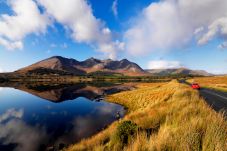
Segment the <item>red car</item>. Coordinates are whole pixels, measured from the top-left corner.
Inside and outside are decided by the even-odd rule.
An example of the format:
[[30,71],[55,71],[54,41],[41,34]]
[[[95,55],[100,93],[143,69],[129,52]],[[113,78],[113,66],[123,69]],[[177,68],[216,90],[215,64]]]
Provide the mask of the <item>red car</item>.
[[196,83],[194,83],[190,86],[194,89],[200,89],[200,86]]

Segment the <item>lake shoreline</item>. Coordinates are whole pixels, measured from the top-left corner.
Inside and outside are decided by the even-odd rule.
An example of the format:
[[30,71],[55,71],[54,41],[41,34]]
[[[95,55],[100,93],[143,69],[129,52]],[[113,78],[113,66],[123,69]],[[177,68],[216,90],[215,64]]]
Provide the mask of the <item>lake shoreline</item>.
[[[13,82],[9,83],[0,84],[0,98],[1,102],[0,119],[0,130],[8,135],[4,137],[0,136],[0,150],[10,151],[15,149],[21,148],[21,150],[31,150],[35,151],[52,149],[59,150],[74,143],[79,142],[83,139],[88,138],[98,133],[120,118],[124,117],[126,110],[122,105],[106,101],[103,97],[106,94],[110,94],[121,91],[132,89],[131,84],[116,84],[116,85],[105,83],[92,84],[88,85],[87,83],[67,84],[57,84],[47,85],[34,82],[30,83],[24,83]],[[35,142],[34,144],[25,139],[17,139],[22,137],[25,138],[32,137],[31,141]],[[10,146],[11,142],[15,144],[14,146]],[[13,142],[9,139],[13,137]]]

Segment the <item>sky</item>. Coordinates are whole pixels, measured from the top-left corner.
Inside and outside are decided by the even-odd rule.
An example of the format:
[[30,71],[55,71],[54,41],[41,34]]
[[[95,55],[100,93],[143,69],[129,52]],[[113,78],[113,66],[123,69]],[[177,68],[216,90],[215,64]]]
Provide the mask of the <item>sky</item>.
[[180,0],[78,0],[0,0],[0,72],[10,72],[47,58],[53,56],[61,56],[75,59],[81,61],[91,57],[102,59],[110,58],[116,60],[120,60],[124,58],[136,63],[145,69],[160,69],[185,67],[185,68],[205,70],[212,73],[219,74],[227,73],[227,0],[199,0],[201,1]]

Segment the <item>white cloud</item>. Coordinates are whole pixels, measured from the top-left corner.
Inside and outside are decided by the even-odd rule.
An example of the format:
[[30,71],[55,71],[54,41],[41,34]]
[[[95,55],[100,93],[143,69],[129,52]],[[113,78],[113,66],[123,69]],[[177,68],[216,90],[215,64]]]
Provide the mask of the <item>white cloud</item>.
[[126,44],[126,50],[133,55],[144,54],[155,51],[164,51],[168,50],[172,48],[181,47],[187,45],[194,37],[198,42],[198,44],[205,44],[214,38],[218,37],[226,39],[227,35],[227,0],[201,0],[197,1],[183,0],[163,0],[163,1],[152,3],[142,11],[140,15],[134,19],[131,27],[125,32],[124,37]]
[[8,49],[21,49],[23,48],[23,44],[22,42],[23,38],[32,33],[38,34],[43,33],[45,33],[47,25],[51,24],[50,23],[50,20],[48,18],[45,14],[41,14],[36,3],[32,0],[8,0],[7,3],[10,7],[12,9],[13,13],[12,15],[5,14],[1,14],[0,19],[0,45],[2,45]]
[[148,69],[170,69],[183,67],[179,61],[174,61],[160,60],[153,60],[155,61],[150,61],[148,64]]
[[[227,13],[226,16],[221,18],[216,19],[213,23],[208,26],[208,28],[207,32],[203,35],[201,37],[198,42],[198,44],[205,44],[209,42],[211,40],[215,38],[215,36],[225,36],[226,38],[227,34]],[[226,8],[227,10],[227,7]]]
[[118,15],[118,0],[114,0],[112,4],[112,8],[111,6],[112,10],[112,11],[115,17],[119,16]]
[[226,41],[222,43],[217,47],[220,49],[226,49],[227,47],[227,41]]
[[11,50],[18,49],[22,49],[23,47],[23,43],[20,41],[13,41],[13,42],[0,37],[0,45],[4,46],[6,49]]
[[116,51],[119,49],[117,43],[113,42],[113,38],[112,33],[108,27],[105,27],[105,25],[101,20],[96,18],[93,14],[91,6],[90,6],[86,0],[54,0],[56,1],[50,0],[38,0],[39,4],[43,6],[46,10],[47,13],[58,22],[64,25],[66,27],[65,28],[69,29],[71,33],[71,37],[77,42],[90,44],[94,47],[99,51],[105,53],[103,54],[109,55],[110,58],[114,58],[116,55]]
[[[11,15],[5,14],[1,14],[0,19],[0,45],[1,45],[10,50],[23,48],[23,39],[28,35],[34,33],[38,35],[41,33],[46,33],[47,27],[53,25],[54,21],[56,21],[64,26],[66,30],[70,32],[71,38],[77,42],[82,43],[87,43],[98,51],[102,52],[106,56],[108,56],[113,59],[116,58],[117,51],[122,49],[123,42],[116,41],[110,29],[106,27],[104,22],[97,18],[93,15],[92,8],[86,0],[54,0],[8,0],[7,3],[14,13]],[[43,7],[44,9],[42,13],[40,12],[39,7]],[[59,47],[67,48],[67,44],[65,44]],[[53,49],[56,45],[50,45]]]
[[197,35],[203,32],[204,31],[204,27],[201,27],[196,29],[195,28],[194,35]]

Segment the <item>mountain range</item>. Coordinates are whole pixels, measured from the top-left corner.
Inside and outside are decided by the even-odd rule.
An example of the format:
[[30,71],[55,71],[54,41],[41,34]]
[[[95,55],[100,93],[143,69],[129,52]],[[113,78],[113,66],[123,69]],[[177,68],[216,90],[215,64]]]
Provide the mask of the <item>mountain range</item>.
[[29,66],[16,71],[18,73],[41,73],[45,71],[46,72],[59,72],[68,73],[76,75],[83,75],[91,73],[99,72],[114,73],[118,73],[123,75],[132,76],[142,76],[147,74],[147,72],[143,70],[140,66],[135,63],[131,62],[126,59],[120,60],[121,61],[116,61],[109,59],[105,60],[101,60],[93,58],[90,58],[84,61],[78,61],[74,59],[70,59],[59,56],[56,56],[49,58],[36,63]]
[[202,70],[191,70],[186,68],[166,69],[157,69],[145,70],[135,63],[125,59],[120,60],[120,61],[108,59],[104,60],[100,60],[95,58],[90,58],[86,60],[82,61],[78,61],[74,59],[70,58],[66,58],[59,56],[53,56],[53,57],[40,61],[31,65],[15,71],[15,73],[22,74],[56,74],[63,75],[61,74],[81,75],[98,74],[98,73],[103,75],[118,74],[128,76],[154,76],[177,75],[179,74],[184,75],[194,75],[207,76],[211,76],[212,74]]

